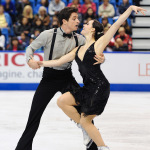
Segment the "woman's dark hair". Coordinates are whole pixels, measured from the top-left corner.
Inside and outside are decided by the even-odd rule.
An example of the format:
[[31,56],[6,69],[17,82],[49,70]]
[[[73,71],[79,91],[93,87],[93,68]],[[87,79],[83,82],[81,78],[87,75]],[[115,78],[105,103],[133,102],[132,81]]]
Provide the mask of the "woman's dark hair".
[[65,8],[61,10],[58,16],[58,18],[61,26],[63,24],[62,20],[64,19],[68,21],[72,13],[78,13],[78,9],[73,7],[65,7]]
[[36,23],[36,21],[41,21],[41,24],[43,24],[43,22],[38,16],[35,20],[35,25]]
[[0,30],[0,37],[2,35],[1,28]]
[[102,24],[98,21],[94,19],[93,26],[94,29],[95,27],[95,31],[94,35],[95,41],[99,39],[100,37],[104,35],[103,30],[104,32],[104,28]]

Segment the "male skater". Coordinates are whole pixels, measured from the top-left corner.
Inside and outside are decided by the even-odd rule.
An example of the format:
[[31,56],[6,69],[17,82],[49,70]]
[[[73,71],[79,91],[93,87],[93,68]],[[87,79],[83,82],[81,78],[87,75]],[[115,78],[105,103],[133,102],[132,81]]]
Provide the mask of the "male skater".
[[[41,117],[46,107],[49,102],[58,91],[62,93],[64,93],[71,90],[75,90],[75,88],[79,88],[79,86],[76,81],[72,75],[71,66],[71,62],[63,65],[59,67],[55,67],[51,68],[45,67],[43,72],[43,76],[41,81],[37,89],[33,98],[32,104],[28,120],[25,130],[21,137],[15,150],[32,150],[32,143],[40,122]],[[85,40],[82,35],[77,34],[73,32],[77,30],[79,23],[77,11],[77,8],[67,7],[61,11],[59,15],[59,19],[61,27],[60,28],[47,30],[41,33],[28,47],[26,51],[27,60],[28,64],[32,69],[37,69],[41,67],[36,63],[38,62],[29,56],[33,55],[35,50],[40,49],[43,45],[44,49],[44,60],[58,59],[75,48],[76,47],[85,43]],[[92,144],[89,148],[89,141],[91,141],[86,132],[82,129],[84,136],[85,140],[84,142],[87,147],[88,150],[97,150],[97,146],[92,141]],[[104,62],[104,57],[102,53],[102,56],[97,56],[96,60],[100,63]]]

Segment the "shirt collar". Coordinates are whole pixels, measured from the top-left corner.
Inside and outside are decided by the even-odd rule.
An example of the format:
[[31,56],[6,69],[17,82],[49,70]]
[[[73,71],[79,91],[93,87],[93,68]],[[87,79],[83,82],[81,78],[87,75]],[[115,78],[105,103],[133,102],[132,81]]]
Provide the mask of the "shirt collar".
[[[60,26],[60,30],[63,36],[63,32],[64,34],[65,32]],[[73,34],[71,33],[73,32],[69,33],[69,34]],[[66,32],[66,34],[67,34],[67,33]]]

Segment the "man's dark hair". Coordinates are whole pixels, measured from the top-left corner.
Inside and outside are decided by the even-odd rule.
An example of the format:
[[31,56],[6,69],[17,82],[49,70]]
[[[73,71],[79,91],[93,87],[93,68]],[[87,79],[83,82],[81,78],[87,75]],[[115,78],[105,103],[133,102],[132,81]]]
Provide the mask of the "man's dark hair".
[[66,7],[60,11],[58,17],[58,18],[61,26],[63,24],[62,20],[64,19],[68,21],[72,13],[78,13],[78,9],[73,7]]

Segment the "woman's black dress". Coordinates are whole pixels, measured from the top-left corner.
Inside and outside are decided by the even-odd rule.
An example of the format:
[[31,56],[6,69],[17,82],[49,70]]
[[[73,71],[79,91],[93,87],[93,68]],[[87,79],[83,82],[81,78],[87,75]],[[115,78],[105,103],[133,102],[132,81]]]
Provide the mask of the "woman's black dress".
[[79,46],[78,51],[77,49],[75,59],[78,65],[79,69],[79,71],[83,79],[84,86],[82,88],[76,89],[70,92],[74,97],[76,102],[80,107],[81,105],[81,113],[84,113],[85,116],[90,115],[100,115],[103,111],[109,97],[110,91],[110,85],[108,81],[101,70],[99,64],[95,65],[93,65],[96,61],[95,62],[94,57],[96,54],[94,48],[94,42],[87,50],[85,53],[83,60],[82,62],[78,56],[78,52],[81,46]]

